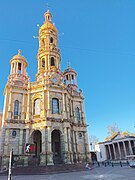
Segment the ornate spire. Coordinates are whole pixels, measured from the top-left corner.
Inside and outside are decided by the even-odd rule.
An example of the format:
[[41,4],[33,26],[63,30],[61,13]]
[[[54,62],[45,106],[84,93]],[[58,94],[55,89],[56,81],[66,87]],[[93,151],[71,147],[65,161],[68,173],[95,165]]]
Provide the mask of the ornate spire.
[[44,15],[45,19],[45,21],[47,21],[51,22],[52,15],[48,9],[47,11]]
[[70,62],[68,60],[68,70],[70,67]]

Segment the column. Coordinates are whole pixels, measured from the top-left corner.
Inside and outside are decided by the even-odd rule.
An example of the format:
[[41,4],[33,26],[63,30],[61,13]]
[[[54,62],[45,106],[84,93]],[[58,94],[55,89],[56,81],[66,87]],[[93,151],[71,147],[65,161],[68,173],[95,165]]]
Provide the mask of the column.
[[18,63],[17,61],[17,67],[16,72],[18,75]]
[[29,143],[29,129],[26,129],[26,143]]
[[48,90],[47,95],[47,105],[48,103],[47,112],[47,117],[49,117],[50,113],[50,94]]
[[28,84],[28,96],[27,107],[27,111],[26,118],[28,122],[30,118],[30,81]]
[[52,148],[51,135],[51,128],[49,127],[47,127],[47,133],[48,137],[47,142],[47,151],[48,149],[47,154],[47,165],[53,165],[54,164],[53,161],[53,155]]
[[47,56],[48,60],[48,69],[50,69],[50,59],[49,55]]
[[89,151],[88,142],[87,132],[82,133],[84,134],[84,142],[85,156],[85,160],[87,163],[90,159],[89,155],[88,154]]
[[14,73],[17,74],[17,63],[14,63]]
[[74,84],[77,85],[76,80],[75,74],[74,76]]
[[133,149],[132,151],[131,141],[129,139],[128,144],[129,142],[129,147],[130,155],[133,155]]
[[24,120],[25,118],[25,96],[27,95],[23,94],[22,107],[22,115],[21,119]]
[[80,116],[82,124],[84,124],[84,116],[82,104],[82,101],[80,101],[80,106],[81,114],[80,112],[81,116],[81,118]]
[[66,92],[64,95],[65,108],[67,119],[68,117],[68,111],[67,106],[68,104],[67,103]]
[[116,145],[112,144],[113,145],[114,157],[116,160],[116,155],[115,146]]
[[105,145],[105,150],[106,154],[105,152],[106,156],[107,161],[110,157],[109,152],[108,145]]
[[68,150],[67,135],[67,128],[65,126],[64,131],[64,140],[65,148],[65,152],[69,151]]
[[46,70],[48,66],[47,57],[45,55],[45,70]]
[[65,103],[64,92],[62,95],[63,108],[63,112],[65,112]]
[[43,88],[43,108],[44,106],[43,111],[43,116],[45,119],[46,115],[46,108],[45,103],[46,105],[45,96],[45,92]]
[[75,137],[75,141],[76,153],[76,158],[78,163],[79,161],[79,155],[78,152],[79,154],[78,149],[78,144],[77,133],[78,132],[74,131]]
[[119,142],[117,142],[119,154],[120,160],[122,158],[120,146]]
[[24,66],[22,62],[21,64],[21,73],[23,76],[23,66]]
[[42,153],[40,153],[40,165],[45,166],[43,165],[47,165],[47,152],[46,148],[45,144],[46,146],[45,139],[45,131],[47,130],[43,129],[42,129],[41,133],[42,131]]
[[108,146],[110,158],[110,160],[112,160],[112,156],[110,146],[109,144]]
[[[11,107],[12,109],[12,92],[13,91],[9,90],[9,100],[8,113],[8,119],[9,119],[13,118],[11,116],[12,112],[11,114],[12,110]],[[14,108],[14,105],[13,106]]]
[[73,160],[75,163],[77,159],[76,154],[76,148],[75,135],[74,130],[72,134],[73,138],[73,143],[72,141],[73,145]]
[[14,63],[12,63],[12,70],[11,74],[14,74]]
[[42,129],[42,153],[44,154],[46,150],[45,143],[45,129]]
[[126,159],[127,154],[126,150],[125,141],[121,142],[123,143],[123,145],[125,157]]
[[70,162],[73,162],[73,157],[71,143],[71,133],[70,128],[66,129],[68,130],[68,140],[69,148],[70,158]]
[[13,72],[13,64],[11,64],[11,67],[10,74],[14,73]]
[[23,129],[20,129],[20,133],[19,142],[19,152],[20,156],[22,154],[22,150],[23,146],[22,148],[23,142]]
[[48,133],[48,152],[52,152],[51,137],[51,131],[50,127],[47,127]]

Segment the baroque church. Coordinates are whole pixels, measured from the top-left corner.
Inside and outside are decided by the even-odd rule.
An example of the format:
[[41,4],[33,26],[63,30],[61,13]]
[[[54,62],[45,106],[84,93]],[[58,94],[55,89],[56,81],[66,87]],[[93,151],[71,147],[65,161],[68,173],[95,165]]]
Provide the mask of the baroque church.
[[[9,160],[9,155],[12,148],[16,162],[21,163],[26,166],[31,163],[41,165],[52,165],[62,163],[68,164],[72,163],[85,162],[90,160],[90,155],[88,142],[87,127],[84,109],[84,98],[81,90],[78,91],[76,79],[77,72],[68,65],[64,72],[61,71],[60,66],[61,59],[60,50],[58,47],[58,33],[56,28],[52,22],[52,15],[49,10],[44,14],[45,18],[44,24],[39,29],[39,47],[37,56],[38,64],[36,78],[36,82],[30,82],[30,78],[28,77],[26,69],[28,64],[24,56],[22,56],[20,50],[18,52],[10,61],[11,68],[7,83],[4,92],[5,97],[3,110],[2,123],[0,133],[0,156],[2,165],[7,165]],[[29,151],[26,150],[29,146]]]

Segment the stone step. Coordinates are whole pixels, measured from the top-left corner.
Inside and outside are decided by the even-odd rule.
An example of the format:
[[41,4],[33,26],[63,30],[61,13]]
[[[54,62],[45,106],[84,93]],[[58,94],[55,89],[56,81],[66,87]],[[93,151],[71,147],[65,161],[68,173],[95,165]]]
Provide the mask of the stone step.
[[13,175],[28,174],[45,174],[56,173],[65,172],[78,171],[85,170],[85,164],[58,164],[58,165],[42,166],[35,166],[31,167],[33,166],[28,167],[30,166],[24,167],[16,167],[12,169],[12,173]]

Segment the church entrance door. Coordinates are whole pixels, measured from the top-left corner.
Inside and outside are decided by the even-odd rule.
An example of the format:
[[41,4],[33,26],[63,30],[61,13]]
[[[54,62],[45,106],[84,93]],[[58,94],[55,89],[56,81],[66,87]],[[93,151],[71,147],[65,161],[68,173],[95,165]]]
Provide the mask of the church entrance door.
[[61,148],[60,135],[60,131],[58,130],[54,130],[52,133],[52,145],[53,159],[54,164],[61,164],[62,163],[61,156]]
[[39,130],[35,130],[37,131],[34,131],[32,135],[33,139],[33,143],[35,144],[35,156],[33,158],[33,162],[34,160],[33,164],[34,162],[36,166],[37,165],[40,163],[40,154],[42,150],[42,135],[40,131]]

